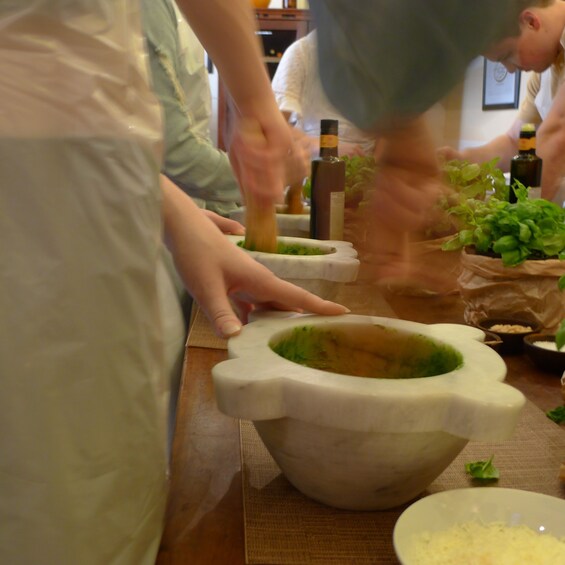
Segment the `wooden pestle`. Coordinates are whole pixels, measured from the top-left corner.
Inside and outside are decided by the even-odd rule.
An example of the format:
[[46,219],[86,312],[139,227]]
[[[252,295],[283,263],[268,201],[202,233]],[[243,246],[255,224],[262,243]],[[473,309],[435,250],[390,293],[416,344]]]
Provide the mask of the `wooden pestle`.
[[245,224],[246,228],[245,239],[245,248],[250,250],[259,251],[270,253],[276,253],[277,249],[277,230],[276,211],[274,205],[267,206],[261,205],[250,195],[246,193],[246,217]]
[[[277,249],[277,230],[276,209],[274,204],[265,204],[258,201],[252,193],[245,191],[245,203],[246,207],[245,220],[246,231],[244,245],[246,249],[271,253],[276,253]],[[256,143],[266,143],[262,132],[258,124],[250,120],[247,120],[242,126],[245,130],[244,135],[256,137]]]
[[303,201],[302,197],[303,189],[303,183],[301,182],[289,186],[287,190],[285,198],[286,208],[286,214],[303,214]]

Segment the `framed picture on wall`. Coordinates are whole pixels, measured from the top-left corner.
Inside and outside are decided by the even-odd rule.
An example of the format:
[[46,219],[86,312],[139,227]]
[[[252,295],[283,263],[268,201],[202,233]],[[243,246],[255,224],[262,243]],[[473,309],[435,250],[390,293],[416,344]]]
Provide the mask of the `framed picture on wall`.
[[519,100],[520,78],[520,71],[510,73],[501,62],[492,62],[485,58],[484,60],[482,110],[514,109],[518,108]]

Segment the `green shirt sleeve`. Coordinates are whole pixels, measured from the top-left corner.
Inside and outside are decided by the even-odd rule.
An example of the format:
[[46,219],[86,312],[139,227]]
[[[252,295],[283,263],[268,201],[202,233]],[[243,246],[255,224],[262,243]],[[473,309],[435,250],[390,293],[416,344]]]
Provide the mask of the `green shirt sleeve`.
[[164,163],[162,172],[193,198],[204,200],[208,209],[224,214],[237,207],[241,198],[239,187],[232,170],[227,154],[213,146],[210,141],[199,136],[191,129],[190,108],[187,107],[182,87],[185,70],[180,63],[178,37],[174,10],[167,0],[142,0],[142,16],[153,89],[162,105],[164,129]]

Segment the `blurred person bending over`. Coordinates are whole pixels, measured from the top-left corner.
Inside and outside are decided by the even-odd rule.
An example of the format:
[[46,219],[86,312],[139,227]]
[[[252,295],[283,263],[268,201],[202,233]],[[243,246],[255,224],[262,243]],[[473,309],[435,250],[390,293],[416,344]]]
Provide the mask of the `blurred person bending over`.
[[434,281],[438,273],[430,273],[424,265],[414,265],[407,251],[409,238],[431,221],[430,211],[445,187],[441,182],[436,149],[423,114],[461,80],[470,61],[502,38],[518,34],[518,15],[526,7],[545,0],[479,0],[471,2],[448,0],[398,0],[394,2],[383,0],[311,0],[310,8],[316,20],[320,78],[326,95],[339,112],[361,129],[383,139],[384,150],[380,158],[371,208],[374,220],[373,244],[381,262],[380,276],[384,279],[414,278],[429,279],[441,286],[441,280]]

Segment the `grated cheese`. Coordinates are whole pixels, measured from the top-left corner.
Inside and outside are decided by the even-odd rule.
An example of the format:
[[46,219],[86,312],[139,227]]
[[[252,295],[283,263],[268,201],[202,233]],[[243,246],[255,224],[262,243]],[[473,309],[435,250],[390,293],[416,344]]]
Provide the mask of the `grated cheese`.
[[[541,348],[554,351],[558,351],[557,346],[555,342],[547,341],[537,341],[532,344],[534,345]],[[561,351],[565,351],[565,346],[558,350]]]
[[466,522],[438,532],[426,532],[416,537],[410,549],[410,565],[548,565],[565,564],[565,538],[560,539],[548,533],[541,534],[524,525],[508,526],[501,522],[482,524],[478,522]]

